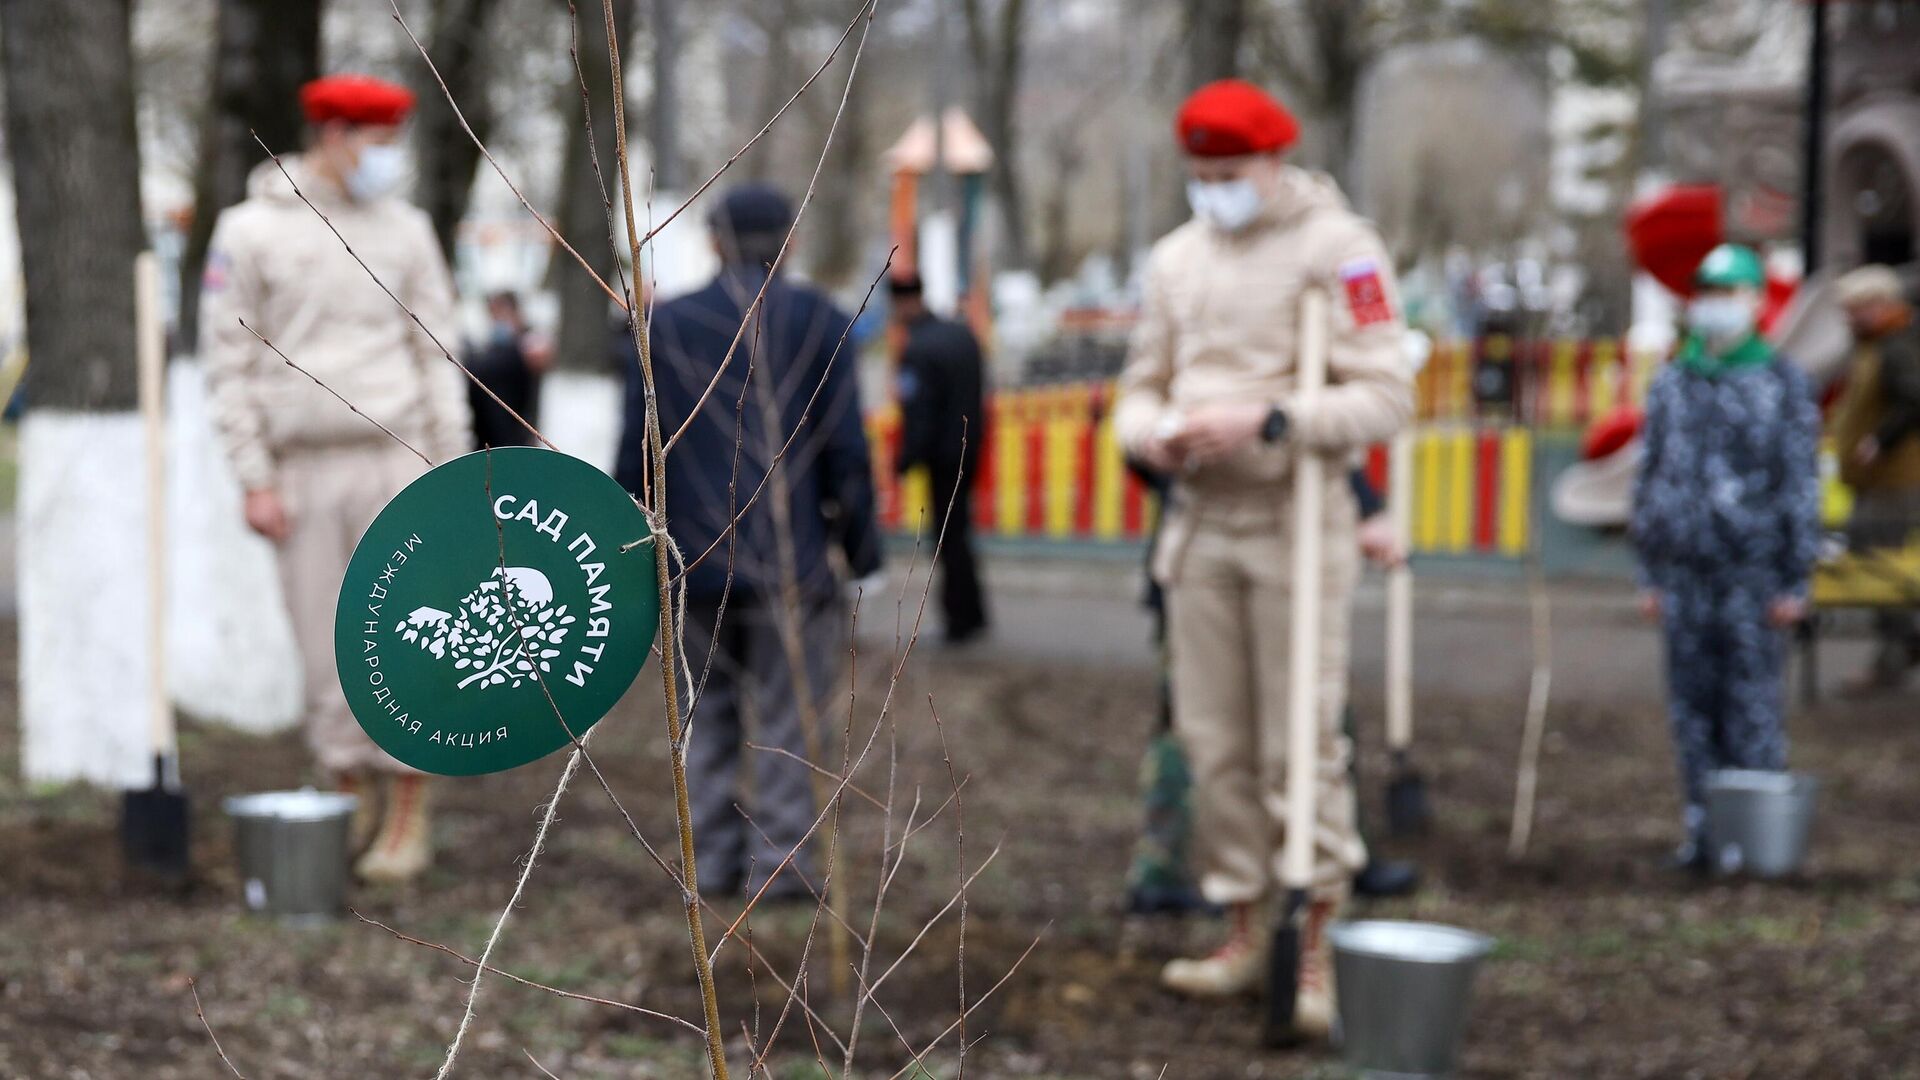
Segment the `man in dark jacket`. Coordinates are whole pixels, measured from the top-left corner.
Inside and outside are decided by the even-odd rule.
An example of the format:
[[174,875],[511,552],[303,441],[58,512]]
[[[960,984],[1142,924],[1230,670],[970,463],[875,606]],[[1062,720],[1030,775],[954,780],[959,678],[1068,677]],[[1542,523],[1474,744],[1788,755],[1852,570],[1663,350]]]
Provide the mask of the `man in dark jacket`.
[[[1853,489],[1856,499],[1848,531],[1849,546],[1858,553],[1907,545],[1920,527],[1920,329],[1899,275],[1888,266],[1870,265],[1850,271],[1835,283],[1836,298],[1846,311],[1855,346],[1843,396],[1835,408],[1830,431],[1840,462],[1840,478]],[[1920,633],[1909,610],[1887,608],[1876,613],[1877,650],[1872,663],[1851,688],[1859,693],[1899,688],[1920,656]]]
[[945,521],[940,553],[942,568],[941,597],[947,643],[958,644],[984,633],[989,625],[971,538],[972,494],[980,448],[985,441],[984,374],[980,345],[970,329],[960,322],[937,318],[925,306],[920,278],[911,276],[891,281],[892,314],[908,335],[895,384],[903,416],[903,439],[897,467],[900,471],[926,465],[930,475],[932,517],[926,526],[937,535]]
[[[815,815],[807,760],[823,751],[828,728],[821,708],[848,643],[842,628],[841,580],[877,572],[881,558],[868,447],[863,430],[853,351],[846,343],[850,320],[823,295],[770,272],[793,220],[789,202],[770,187],[748,186],[730,191],[709,219],[723,269],[706,288],[658,307],[650,327],[662,437],[679,440],[666,456],[666,527],[687,563],[684,644],[697,689],[689,708],[688,770],[702,891],[758,893],[791,853],[793,870],[772,881],[768,896],[806,895],[812,870],[803,841]],[[646,488],[644,385],[637,370],[630,373],[616,478],[632,493]],[[736,792],[742,748],[749,741],[768,748],[754,752],[752,782]],[[742,720],[750,715],[756,728],[749,737]]]
[[[489,325],[487,339],[469,352],[465,367],[492,395],[473,385],[468,386],[469,403],[474,415],[474,448],[535,445],[536,439],[526,424],[536,424],[540,378],[552,365],[552,351],[549,345],[528,330],[517,294],[502,290],[486,297]],[[526,423],[513,419],[516,412]]]

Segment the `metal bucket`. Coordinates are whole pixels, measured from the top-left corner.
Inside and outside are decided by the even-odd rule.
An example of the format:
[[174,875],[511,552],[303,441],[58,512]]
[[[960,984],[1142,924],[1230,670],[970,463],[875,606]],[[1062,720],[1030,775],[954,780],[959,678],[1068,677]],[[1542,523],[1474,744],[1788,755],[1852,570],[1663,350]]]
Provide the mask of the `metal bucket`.
[[1441,1077],[1451,1072],[1464,1034],[1475,972],[1495,942],[1488,936],[1439,924],[1399,921],[1354,921],[1334,924],[1328,931],[1335,958],[1336,982],[1344,1058],[1351,1067],[1372,1078]]
[[1800,773],[1751,770],[1721,770],[1708,774],[1706,837],[1711,864],[1723,873],[1744,873],[1764,878],[1776,878],[1796,872],[1804,860],[1818,786],[1816,778]]
[[348,880],[349,834],[357,799],[350,795],[306,790],[258,793],[227,798],[223,804],[236,826],[236,847],[246,906],[251,911],[293,921],[321,921],[337,917],[344,908]]

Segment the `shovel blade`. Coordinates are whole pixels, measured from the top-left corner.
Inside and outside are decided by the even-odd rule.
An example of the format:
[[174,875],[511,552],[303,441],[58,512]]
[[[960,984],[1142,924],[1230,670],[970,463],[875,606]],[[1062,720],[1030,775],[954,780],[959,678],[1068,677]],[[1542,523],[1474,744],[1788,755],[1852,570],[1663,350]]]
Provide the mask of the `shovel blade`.
[[156,788],[125,793],[122,806],[121,835],[124,858],[129,868],[174,881],[184,881],[189,874],[189,803],[184,793]]
[[1425,834],[1431,827],[1432,815],[1424,777],[1412,769],[1399,770],[1390,781],[1386,793],[1386,808],[1389,833],[1396,836]]
[[1302,925],[1306,909],[1304,894],[1297,891],[1289,894],[1282,916],[1274,931],[1268,961],[1268,972],[1261,1039],[1264,1046],[1277,1049],[1298,1045],[1304,1040],[1295,1025],[1299,985],[1298,981],[1302,949]]

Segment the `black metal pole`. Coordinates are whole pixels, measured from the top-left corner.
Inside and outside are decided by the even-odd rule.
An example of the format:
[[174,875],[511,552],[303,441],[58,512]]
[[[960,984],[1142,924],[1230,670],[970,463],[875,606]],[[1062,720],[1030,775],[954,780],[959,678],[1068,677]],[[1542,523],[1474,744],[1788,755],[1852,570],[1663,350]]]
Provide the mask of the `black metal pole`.
[[1811,22],[1804,129],[1801,241],[1805,274],[1810,276],[1820,267],[1821,213],[1823,195],[1823,153],[1828,74],[1827,23],[1824,0],[1808,0]]

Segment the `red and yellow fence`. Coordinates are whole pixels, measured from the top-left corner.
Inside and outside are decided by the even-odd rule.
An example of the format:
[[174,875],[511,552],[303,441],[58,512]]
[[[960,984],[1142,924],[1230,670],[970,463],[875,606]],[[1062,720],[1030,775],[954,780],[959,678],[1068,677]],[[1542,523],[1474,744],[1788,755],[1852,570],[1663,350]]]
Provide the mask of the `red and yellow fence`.
[[[1150,534],[1156,509],[1152,494],[1125,467],[1112,431],[1109,384],[1071,384],[1000,392],[993,396],[974,498],[973,525],[983,535],[1051,541],[1141,541]],[[1414,471],[1413,546],[1419,552],[1516,556],[1528,547],[1532,524],[1533,435],[1526,427],[1448,423],[1423,426],[1416,434],[1411,462]],[[890,408],[869,416],[883,526],[896,533],[932,532],[945,508],[932,506],[930,488],[922,471],[895,477],[900,433],[898,412]],[[1375,447],[1365,465],[1378,491],[1386,491],[1387,454]]]
[[[1581,427],[1621,406],[1638,406],[1661,359],[1657,355],[1629,350],[1619,339],[1529,339],[1498,336],[1437,343],[1416,383],[1417,415],[1423,420],[1499,419],[1545,428]],[[1475,372],[1486,367],[1501,369],[1507,375],[1507,403],[1495,405],[1478,402],[1474,390]]]

